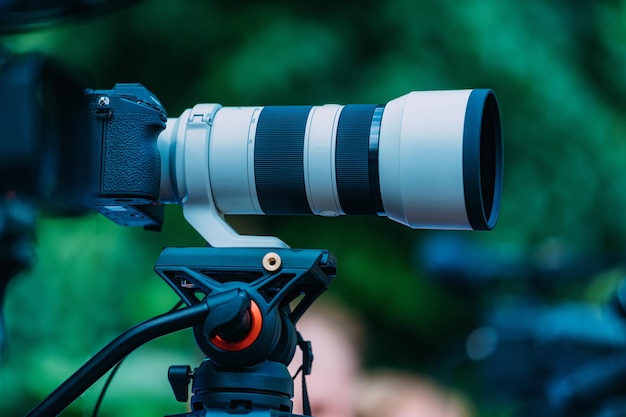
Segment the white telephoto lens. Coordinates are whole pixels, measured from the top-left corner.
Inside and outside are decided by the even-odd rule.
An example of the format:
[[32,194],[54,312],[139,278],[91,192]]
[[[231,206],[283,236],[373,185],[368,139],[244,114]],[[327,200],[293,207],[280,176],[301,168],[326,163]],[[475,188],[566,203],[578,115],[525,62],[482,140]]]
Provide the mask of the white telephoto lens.
[[[283,215],[315,214],[329,216],[344,215],[374,215],[385,216],[412,228],[490,230],[495,226],[499,213],[502,183],[502,136],[498,104],[494,93],[489,89],[413,92],[382,105],[269,106],[261,107],[218,107],[207,130],[209,183],[207,188],[218,211],[223,214],[264,214]],[[163,153],[176,151],[176,136],[185,136],[183,124],[168,122],[168,132],[163,134],[162,158],[166,164],[185,164],[181,158]],[[175,178],[181,167],[163,167],[162,180],[174,185],[161,188],[167,190],[184,189],[185,183]],[[165,202],[171,202],[174,192],[162,193]]]

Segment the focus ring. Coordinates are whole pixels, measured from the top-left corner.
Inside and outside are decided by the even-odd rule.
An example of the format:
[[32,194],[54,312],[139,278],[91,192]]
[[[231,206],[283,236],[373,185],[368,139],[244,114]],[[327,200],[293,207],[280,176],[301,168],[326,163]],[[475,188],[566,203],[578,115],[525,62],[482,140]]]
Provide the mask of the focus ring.
[[255,181],[259,203],[264,213],[272,215],[291,214],[312,214],[306,195],[303,162],[304,141],[307,119],[312,106],[266,106],[261,112],[256,130],[254,163]]
[[335,158],[338,196],[342,209],[346,214],[367,215],[377,215],[377,209],[372,201],[372,195],[376,193],[380,195],[379,189],[373,193],[370,187],[369,171],[370,151],[370,136],[373,114],[378,105],[346,105],[341,113],[338,125],[336,145],[336,154]]

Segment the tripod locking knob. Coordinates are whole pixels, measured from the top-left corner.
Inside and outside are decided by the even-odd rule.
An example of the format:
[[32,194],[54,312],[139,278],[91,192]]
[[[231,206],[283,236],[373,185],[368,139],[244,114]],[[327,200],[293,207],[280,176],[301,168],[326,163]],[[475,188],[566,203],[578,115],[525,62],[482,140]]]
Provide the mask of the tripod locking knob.
[[188,387],[192,374],[191,369],[189,365],[171,365],[168,370],[168,380],[173,390],[176,400],[180,402],[187,402],[189,397],[189,392]]

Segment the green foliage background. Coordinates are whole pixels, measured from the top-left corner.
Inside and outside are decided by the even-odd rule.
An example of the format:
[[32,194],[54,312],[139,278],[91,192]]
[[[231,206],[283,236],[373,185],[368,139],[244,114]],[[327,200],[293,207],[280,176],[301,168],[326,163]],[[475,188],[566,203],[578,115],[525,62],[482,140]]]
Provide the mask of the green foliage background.
[[[89,73],[94,88],[108,89],[118,82],[141,82],[157,95],[172,117],[198,102],[217,102],[227,105],[352,103],[382,103],[413,90],[485,87],[494,89],[500,102],[505,143],[505,178],[500,223],[492,233],[468,233],[468,238],[534,257],[545,243],[556,240],[573,252],[603,254],[617,260],[607,273],[589,277],[576,294],[586,298],[606,291],[621,272],[620,258],[626,251],[626,1],[465,0],[309,1],[146,0],[116,13],[7,37],[2,41],[16,52],[44,51]],[[23,415],[108,341],[135,323],[166,311],[177,301],[174,294],[151,270],[162,246],[204,244],[182,218],[179,207],[168,207],[166,227],[161,234],[122,228],[95,214],[79,219],[42,218],[38,230],[38,263],[13,281],[4,307],[9,333],[9,354],[0,370],[0,415]],[[454,368],[450,351],[457,351],[479,312],[476,301],[450,292],[415,265],[415,249],[424,237],[447,233],[408,230],[384,218],[230,218],[239,232],[277,235],[293,247],[328,247],[339,259],[339,274],[331,290],[367,321],[372,337],[367,366],[394,366],[428,373],[468,393],[481,415],[506,415],[505,410],[478,393],[470,371]],[[104,403],[102,416],[150,416],[184,411],[175,401],[166,380],[167,367],[174,363],[197,364],[201,358],[190,334],[183,332],[152,343],[133,354],[123,366]],[[93,407],[100,385],[95,386],[63,415],[79,415]]]

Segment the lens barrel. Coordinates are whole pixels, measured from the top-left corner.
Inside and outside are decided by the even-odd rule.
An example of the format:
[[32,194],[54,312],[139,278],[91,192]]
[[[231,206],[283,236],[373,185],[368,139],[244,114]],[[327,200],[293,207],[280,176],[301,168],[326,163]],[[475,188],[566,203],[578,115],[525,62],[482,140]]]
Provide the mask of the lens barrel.
[[[498,104],[493,91],[485,89],[448,91],[413,92],[382,105],[269,106],[263,107],[220,107],[214,115],[208,140],[208,162],[211,194],[218,210],[224,214],[315,214],[327,216],[345,215],[381,215],[413,228],[489,230],[494,227],[498,217],[502,184],[502,137]],[[170,138],[182,129],[171,118],[162,136]],[[179,167],[168,166],[162,181],[172,181]],[[173,155],[161,156],[169,164],[185,162]]]

